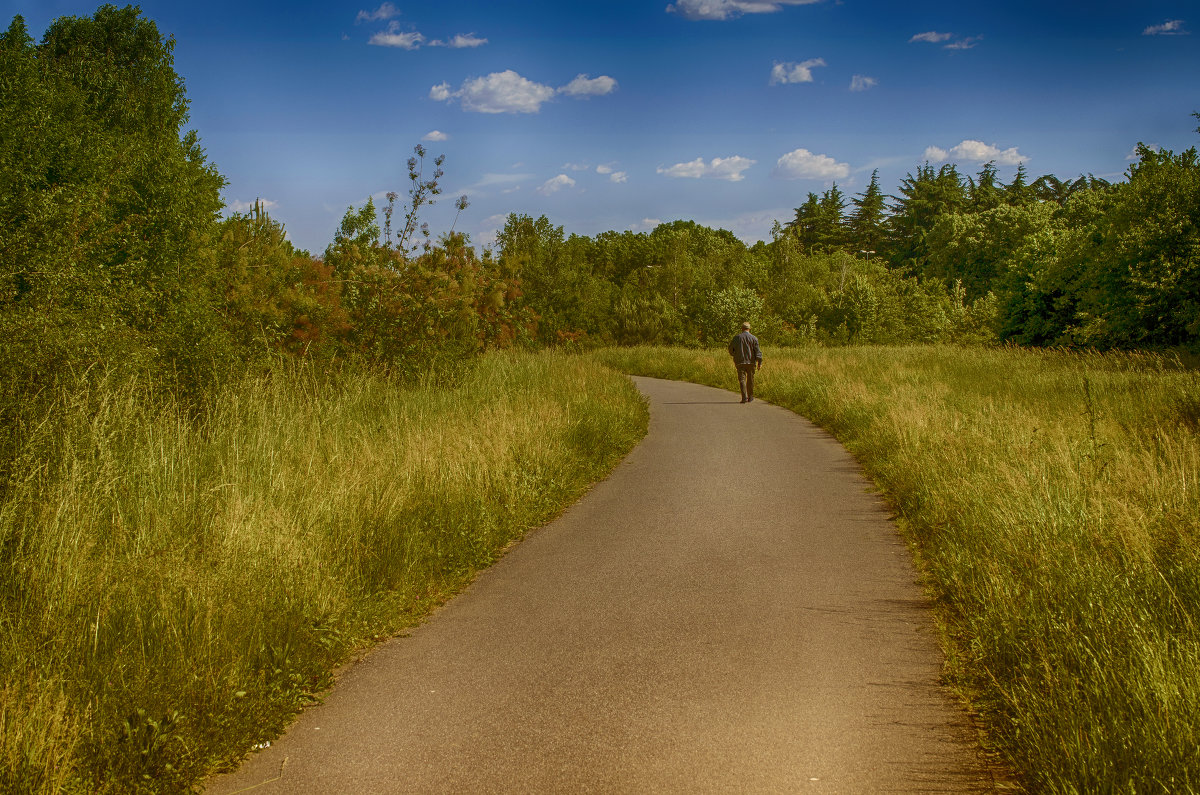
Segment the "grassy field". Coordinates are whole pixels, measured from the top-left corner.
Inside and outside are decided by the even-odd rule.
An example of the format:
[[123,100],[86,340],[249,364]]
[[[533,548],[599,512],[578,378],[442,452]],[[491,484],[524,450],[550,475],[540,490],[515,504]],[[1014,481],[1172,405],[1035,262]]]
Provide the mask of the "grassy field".
[[[947,656],[947,679],[984,718],[990,739],[1032,791],[1053,793],[1200,792],[1200,374],[1159,356],[934,347],[768,350],[757,394],[801,413],[833,432],[854,453],[893,505],[937,609]],[[736,390],[735,372],[725,353],[645,348],[603,351],[598,358],[629,373],[687,380]]]
[[589,360],[545,354],[488,356],[452,387],[403,388],[370,376],[323,377],[301,368],[277,370],[230,386],[198,414],[137,386],[108,385],[102,378],[69,396],[31,437],[0,511],[0,790],[4,792],[184,791],[210,770],[277,734],[296,710],[330,684],[332,669],[361,647],[409,626],[470,580],[514,539],[553,516],[609,471],[645,432],[646,409],[628,379]]

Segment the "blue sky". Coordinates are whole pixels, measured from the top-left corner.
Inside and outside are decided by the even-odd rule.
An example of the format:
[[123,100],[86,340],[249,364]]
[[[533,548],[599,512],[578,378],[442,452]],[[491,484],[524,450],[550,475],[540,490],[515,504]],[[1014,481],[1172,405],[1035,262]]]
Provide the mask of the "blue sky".
[[[1121,177],[1138,141],[1179,151],[1200,142],[1191,113],[1200,110],[1200,5],[1193,0],[1088,3],[1004,1],[979,4],[934,0],[629,0],[548,2],[424,0],[293,2],[145,0],[142,12],[176,40],[176,67],[187,83],[191,120],[210,158],[230,182],[224,197],[232,209],[262,198],[301,248],[323,252],[348,206],[408,188],[405,163],[417,142],[446,157],[443,199],[424,216],[437,233],[454,223],[453,196],[466,193],[471,203],[456,223],[478,245],[487,245],[509,211],[545,216],[568,232],[641,231],[680,217],[731,230],[749,242],[768,238],[772,220],[787,221],[806,196],[835,182],[849,195],[862,191],[876,167],[886,193],[924,162],[955,162],[967,174],[993,159],[1006,181],[1022,161],[1031,175]],[[0,0],[6,20],[21,13],[36,39],[58,15],[91,15],[99,4],[65,0]]]

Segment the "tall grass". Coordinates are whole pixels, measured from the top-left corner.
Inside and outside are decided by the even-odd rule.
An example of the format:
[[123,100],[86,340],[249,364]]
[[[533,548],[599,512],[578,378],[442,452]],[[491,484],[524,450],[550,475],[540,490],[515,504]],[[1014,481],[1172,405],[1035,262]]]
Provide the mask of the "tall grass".
[[331,670],[355,649],[413,623],[495,558],[514,539],[559,511],[617,462],[645,431],[646,410],[629,380],[588,360],[550,355],[486,357],[454,386],[405,388],[369,375],[321,376],[305,368],[281,369],[230,385],[198,413],[138,384],[115,385],[102,379],[60,398],[57,408],[27,439],[0,512],[0,791],[178,791],[280,731],[295,710],[331,682]]
[[[1200,792],[1200,374],[1159,355],[900,347],[769,351],[755,391],[826,426],[845,443],[892,502],[937,606],[948,658],[947,677],[985,718],[989,736],[1034,792]],[[733,389],[737,381],[726,354],[672,349],[605,350],[599,358],[628,372],[695,381]]]

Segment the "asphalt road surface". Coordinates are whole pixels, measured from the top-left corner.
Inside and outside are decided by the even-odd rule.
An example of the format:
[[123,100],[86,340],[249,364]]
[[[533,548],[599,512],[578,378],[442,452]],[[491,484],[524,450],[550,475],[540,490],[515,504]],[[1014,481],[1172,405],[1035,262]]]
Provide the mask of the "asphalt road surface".
[[250,757],[237,773],[209,781],[208,792],[301,793],[781,792],[850,793],[990,791],[994,786],[965,716],[937,683],[941,662],[929,614],[904,544],[852,457],[830,436],[791,412],[757,401],[743,406],[732,393],[684,383],[636,378],[651,404],[650,433],[616,470],[559,519],[534,533],[410,635],[389,641],[346,672],[322,704],[305,712],[282,739]]

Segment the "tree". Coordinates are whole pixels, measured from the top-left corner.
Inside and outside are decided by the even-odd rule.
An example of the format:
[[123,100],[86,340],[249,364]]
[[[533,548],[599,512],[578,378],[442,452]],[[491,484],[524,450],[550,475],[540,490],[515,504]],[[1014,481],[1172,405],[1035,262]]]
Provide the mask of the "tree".
[[1036,192],[1027,182],[1027,172],[1023,163],[1018,165],[1013,181],[1004,188],[1004,199],[1007,204],[1015,206],[1022,206],[1037,200]]
[[974,212],[981,212],[993,209],[1004,202],[1004,193],[998,183],[997,172],[994,162],[988,162],[982,167],[977,180],[968,179],[968,208]]
[[1012,265],[1014,252],[1019,251],[1027,237],[1053,225],[1056,204],[1035,203],[1018,207],[1002,204],[984,212],[972,213],[951,213],[940,216],[925,238],[928,251],[924,276],[939,279],[948,287],[959,282],[965,291],[966,300],[973,301],[990,293]]
[[296,249],[286,237],[283,225],[272,219],[261,205],[257,203],[248,213],[235,213],[220,224],[219,232],[213,246],[215,267],[224,298],[224,309],[229,326],[240,344],[247,348],[266,347],[300,355],[331,356],[336,352],[340,338],[348,329],[348,318],[341,304],[341,283],[333,278],[333,268]]
[[816,228],[817,246],[820,251],[829,252],[844,248],[847,241],[843,215],[846,204],[844,195],[835,182],[822,194],[819,204],[818,222]]
[[851,200],[854,207],[847,224],[849,241],[854,252],[861,251],[874,251],[882,258],[886,256],[884,245],[886,237],[886,206],[885,197],[879,186],[877,169],[872,172],[871,180],[865,191],[859,194]]
[[804,204],[795,210],[795,217],[787,226],[807,253],[823,253],[842,248],[847,242],[843,213],[846,204],[844,195],[835,183],[820,196],[810,191]]
[[916,175],[908,174],[901,184],[889,221],[889,244],[891,264],[895,267],[911,269],[916,274],[924,274],[928,252],[925,238],[940,216],[961,211],[966,207],[967,197],[962,180],[953,164],[946,164],[936,171],[927,163],[918,168]]
[[816,193],[809,192],[804,204],[794,210],[795,216],[785,227],[800,245],[803,251],[808,254],[815,253],[819,237],[818,229],[821,215],[820,198]]
[[205,246],[215,229],[224,179],[206,161],[195,132],[185,132],[187,103],[182,80],[173,68],[173,44],[133,7],[101,6],[91,18],[63,17],[50,24],[41,44],[34,46],[20,17],[14,19],[0,45],[0,318],[0,332],[26,346],[16,357],[26,377],[44,381],[95,362],[126,366],[161,365],[178,374],[184,386],[198,384],[216,363],[232,356],[218,310],[219,297],[210,277]]

